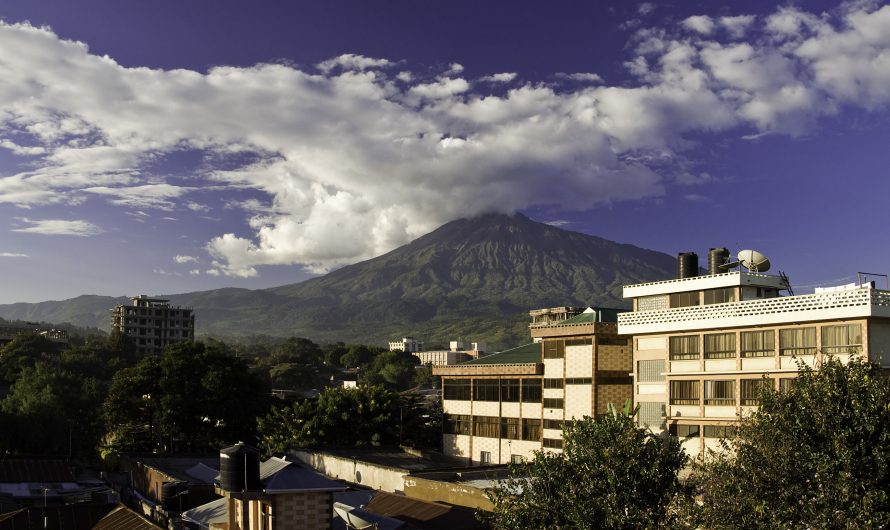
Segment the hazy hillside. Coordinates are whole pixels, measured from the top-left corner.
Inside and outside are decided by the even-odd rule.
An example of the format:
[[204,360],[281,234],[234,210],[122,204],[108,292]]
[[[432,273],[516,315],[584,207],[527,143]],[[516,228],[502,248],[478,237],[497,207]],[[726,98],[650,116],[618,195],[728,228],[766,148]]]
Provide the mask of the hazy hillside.
[[[195,307],[199,334],[237,335],[262,333],[279,336],[302,335],[321,342],[338,340],[380,343],[409,333],[430,342],[444,342],[459,336],[505,347],[527,339],[527,310],[534,308],[563,305],[625,306],[621,293],[621,285],[673,277],[675,258],[661,253],[545,225],[519,215],[510,216],[493,214],[467,220],[457,220],[386,254],[301,283],[263,290],[227,289],[169,295],[174,303]],[[124,298],[83,296],[65,301],[0,306],[0,317],[65,322],[109,328],[109,309]]]

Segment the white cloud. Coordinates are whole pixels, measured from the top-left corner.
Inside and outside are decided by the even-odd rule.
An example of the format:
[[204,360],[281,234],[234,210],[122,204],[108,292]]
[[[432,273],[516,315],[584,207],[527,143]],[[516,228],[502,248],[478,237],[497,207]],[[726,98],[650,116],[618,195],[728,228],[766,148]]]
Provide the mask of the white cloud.
[[744,37],[746,33],[755,20],[754,15],[740,15],[738,16],[724,16],[719,18],[719,23],[729,34],[733,38],[738,39]]
[[62,220],[54,219],[34,220],[26,218],[17,218],[17,220],[30,226],[19,228],[14,228],[10,231],[46,235],[67,235],[85,237],[97,235],[104,232],[100,227],[90,222],[82,220]]
[[21,253],[1,252],[0,253],[0,257],[7,258],[25,258],[29,257],[28,254]]
[[114,197],[109,200],[112,204],[142,208],[155,208],[165,210],[171,210],[174,206],[173,200],[190,191],[188,188],[166,184],[147,184],[138,186],[122,187],[93,187],[83,188],[84,192]]
[[702,34],[707,35],[713,32],[715,25],[714,21],[711,17],[704,15],[695,15],[687,18],[681,23],[685,28]]
[[323,73],[329,73],[333,70],[339,68],[343,70],[365,70],[386,67],[392,64],[389,60],[369,57],[352,54],[344,54],[334,58],[330,59],[316,65]]
[[199,259],[195,256],[183,255],[176,255],[173,259],[176,263],[180,264],[191,263],[198,263]]
[[189,275],[192,276],[199,276],[201,273],[200,269],[192,269],[190,270],[189,271]]
[[[664,195],[666,187],[701,179],[663,171],[663,160],[682,159],[694,135],[732,131],[739,137],[806,133],[819,117],[853,107],[884,111],[890,101],[890,9],[850,3],[833,18],[783,7],[762,18],[731,17],[686,19],[684,28],[648,28],[637,32],[633,56],[627,61],[638,82],[612,87],[585,73],[587,83],[556,90],[543,84],[517,83],[500,95],[477,94],[455,66],[435,79],[395,71],[390,61],[346,54],[306,70],[282,64],[214,68],[207,72],[123,67],[110,58],[91,55],[84,44],[62,40],[46,28],[0,23],[0,136],[45,151],[11,156],[28,156],[25,172],[0,176],[0,202],[26,208],[61,202],[75,209],[88,195],[133,209],[175,208],[183,221],[231,198],[210,195],[228,187],[250,192],[240,203],[249,222],[240,231],[228,227],[205,244],[212,260],[203,273],[254,276],[264,264],[300,264],[315,272],[383,253],[457,217],[555,204],[567,209]],[[184,149],[246,156],[249,165],[209,164],[189,180],[187,187],[149,172],[153,160]],[[87,223],[83,221],[28,221],[20,230],[53,234],[51,223]],[[98,233],[99,227],[91,224],[66,228],[81,235]],[[201,203],[189,200],[200,189]]]
[[572,222],[567,220],[553,220],[551,221],[547,221],[545,224],[556,227],[562,227],[567,225],[572,224]]
[[568,80],[590,83],[602,83],[603,81],[602,77],[598,74],[586,72],[577,72],[575,73],[559,73],[555,74],[555,77]]
[[479,81],[494,83],[508,83],[513,81],[517,76],[517,74],[512,72],[504,72],[482,77]]
[[45,153],[46,151],[43,147],[37,146],[21,146],[7,139],[0,140],[0,146],[13,152],[13,154],[26,156],[29,155],[40,155]]
[[638,5],[637,11],[639,15],[645,16],[650,14],[656,10],[657,6],[654,2],[643,2]]

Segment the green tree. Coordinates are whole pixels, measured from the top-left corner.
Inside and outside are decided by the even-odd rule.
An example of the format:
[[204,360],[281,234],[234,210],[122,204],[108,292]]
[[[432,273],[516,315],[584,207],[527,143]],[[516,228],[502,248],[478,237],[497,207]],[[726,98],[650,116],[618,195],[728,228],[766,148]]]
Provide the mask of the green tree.
[[527,528],[544,529],[583,528],[616,529],[661,528],[668,526],[668,508],[678,487],[677,474],[687,460],[676,438],[660,438],[636,426],[630,415],[613,411],[597,422],[588,417],[568,424],[563,430],[564,448],[562,453],[537,452],[533,460],[526,464],[511,465],[509,479],[490,490],[489,497],[495,506],[492,513],[483,516],[495,528],[514,529]]
[[398,394],[391,392],[380,386],[362,385],[356,388],[333,387],[325,389],[316,400],[299,400],[288,406],[275,408],[267,415],[259,420],[259,430],[264,445],[272,452],[281,452],[293,447],[305,447],[323,444],[329,445],[374,446],[397,443],[398,439],[401,400]]
[[257,417],[268,411],[269,388],[249,370],[246,362],[229,354],[223,349],[198,343],[180,343],[170,347],[159,357],[144,357],[134,368],[122,370],[115,375],[104,407],[109,429],[108,443],[113,451],[133,450],[160,447],[170,452],[212,450],[223,444],[246,439],[254,434]]
[[727,442],[727,451],[715,455],[696,466],[692,479],[701,502],[692,506],[693,526],[712,528],[885,528],[890,522],[890,384],[877,366],[856,359],[845,365],[831,358],[816,371],[804,366],[794,384],[783,393],[765,387],[760,396],[760,408],[741,425],[736,437]]
[[409,352],[395,351],[384,351],[376,356],[373,360],[361,373],[361,382],[370,385],[382,385],[391,390],[406,390],[414,385],[417,374],[418,358]]
[[24,367],[34,367],[38,361],[58,359],[58,355],[61,348],[60,344],[51,341],[40,335],[23,334],[17,336],[0,350],[0,380],[10,384],[16,380]]

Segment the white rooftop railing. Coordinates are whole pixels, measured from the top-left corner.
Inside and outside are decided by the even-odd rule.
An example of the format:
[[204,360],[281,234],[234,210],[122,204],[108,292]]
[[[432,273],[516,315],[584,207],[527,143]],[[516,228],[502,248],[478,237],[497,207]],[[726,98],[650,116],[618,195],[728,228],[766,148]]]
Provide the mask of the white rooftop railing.
[[625,334],[690,329],[755,325],[767,325],[773,323],[814,320],[833,318],[880,316],[890,317],[890,291],[863,289],[751,300],[736,302],[659,310],[622,313],[618,315],[619,333]]

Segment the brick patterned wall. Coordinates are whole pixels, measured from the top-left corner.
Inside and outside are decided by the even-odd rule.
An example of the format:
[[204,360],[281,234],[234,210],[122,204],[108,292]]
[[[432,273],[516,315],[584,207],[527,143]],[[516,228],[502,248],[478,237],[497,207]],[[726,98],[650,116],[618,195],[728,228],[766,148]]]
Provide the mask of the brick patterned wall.
[[318,492],[308,492],[306,493],[282,494],[274,496],[273,515],[273,530],[327,530],[331,528],[332,522],[332,493]]
[[597,345],[597,369],[603,371],[619,371],[631,372],[633,367],[632,360],[632,353],[630,345],[625,346],[607,345]]
[[632,384],[603,384],[597,385],[596,391],[597,395],[596,414],[606,414],[608,403],[613,403],[619,410],[623,407],[625,400],[632,399]]

